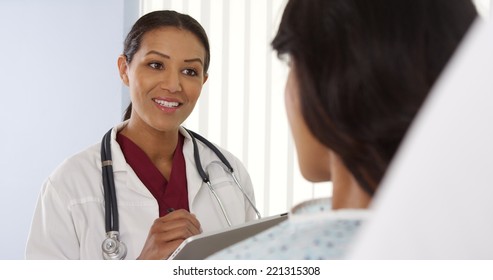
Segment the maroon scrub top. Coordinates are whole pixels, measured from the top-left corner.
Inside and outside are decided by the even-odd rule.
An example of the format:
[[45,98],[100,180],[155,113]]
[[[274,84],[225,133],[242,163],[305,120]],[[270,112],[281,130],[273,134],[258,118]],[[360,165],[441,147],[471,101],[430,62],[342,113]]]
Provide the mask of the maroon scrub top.
[[147,187],[157,201],[159,206],[159,216],[165,216],[171,209],[185,209],[189,211],[186,168],[183,152],[184,135],[179,134],[179,140],[173,156],[173,161],[169,181],[164,177],[140,147],[119,132],[116,140],[120,146],[127,162],[134,171],[143,184]]

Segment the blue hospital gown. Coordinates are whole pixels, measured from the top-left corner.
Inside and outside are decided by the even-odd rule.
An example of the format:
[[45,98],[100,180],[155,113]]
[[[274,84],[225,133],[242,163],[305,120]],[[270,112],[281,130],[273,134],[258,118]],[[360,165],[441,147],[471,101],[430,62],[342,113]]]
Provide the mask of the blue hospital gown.
[[324,198],[307,201],[293,208],[289,215],[288,220],[283,222],[278,225],[212,255],[207,259],[248,259],[252,260],[269,259],[284,259],[303,260],[326,259],[340,259],[344,257],[345,253],[355,234],[368,215],[368,210],[360,210],[352,209],[335,211],[331,209],[330,198]]

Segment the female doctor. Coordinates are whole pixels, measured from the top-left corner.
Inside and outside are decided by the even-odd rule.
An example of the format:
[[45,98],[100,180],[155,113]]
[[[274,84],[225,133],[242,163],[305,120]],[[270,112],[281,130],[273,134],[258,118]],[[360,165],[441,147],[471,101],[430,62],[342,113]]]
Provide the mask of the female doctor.
[[[220,149],[228,163],[223,163],[213,150],[181,125],[191,113],[206,81],[210,57],[208,38],[200,24],[190,16],[171,11],[156,11],[143,16],[134,24],[125,41],[123,54],[118,58],[119,75],[130,91],[131,103],[126,113],[126,120],[110,130],[103,141],[64,161],[44,183],[35,212],[27,244],[26,258],[34,259],[165,259],[187,238],[200,233],[219,229],[246,222],[255,218],[254,194],[250,178],[242,163],[227,151]],[[114,183],[115,191],[108,190],[102,181]],[[234,172],[233,177],[224,164],[230,164]],[[108,153],[110,158],[104,158]],[[109,192],[110,198],[105,197]]]

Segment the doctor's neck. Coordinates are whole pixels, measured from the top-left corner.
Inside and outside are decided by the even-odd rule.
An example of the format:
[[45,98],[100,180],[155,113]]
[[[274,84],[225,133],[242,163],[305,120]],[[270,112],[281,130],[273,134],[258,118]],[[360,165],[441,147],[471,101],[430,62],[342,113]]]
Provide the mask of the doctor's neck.
[[128,122],[119,133],[128,138],[143,150],[146,154],[153,162],[158,161],[172,161],[173,156],[178,142],[179,127],[164,131],[159,130],[151,126],[136,116],[132,116]]

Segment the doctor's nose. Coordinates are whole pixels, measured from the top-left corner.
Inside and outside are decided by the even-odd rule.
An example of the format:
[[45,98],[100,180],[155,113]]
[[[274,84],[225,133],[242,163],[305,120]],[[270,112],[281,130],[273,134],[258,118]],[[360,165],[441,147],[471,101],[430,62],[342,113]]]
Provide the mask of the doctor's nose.
[[164,71],[163,76],[162,74],[160,84],[161,88],[167,90],[172,93],[174,92],[178,92],[182,91],[182,89],[180,73],[176,71],[172,71],[168,70],[169,71]]

